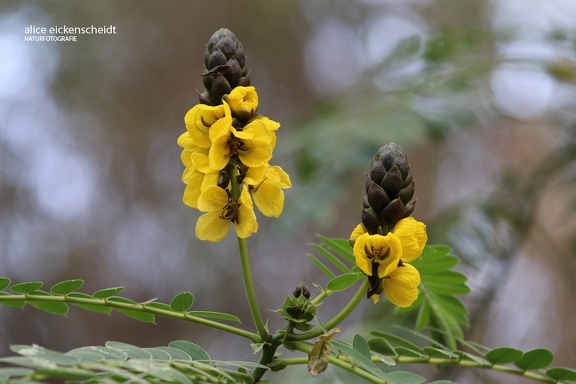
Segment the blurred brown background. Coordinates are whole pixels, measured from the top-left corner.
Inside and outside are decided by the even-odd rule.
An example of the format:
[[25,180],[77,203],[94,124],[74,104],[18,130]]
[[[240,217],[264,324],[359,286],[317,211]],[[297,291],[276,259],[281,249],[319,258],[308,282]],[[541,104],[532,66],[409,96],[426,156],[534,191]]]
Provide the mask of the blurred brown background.
[[[576,150],[576,3],[569,0],[530,2],[516,0],[451,2],[443,0],[194,1],[108,0],[97,1],[0,1],[0,274],[16,281],[43,281],[47,286],[66,279],[85,279],[85,293],[112,286],[125,286],[124,295],[140,302],[155,297],[164,302],[183,290],[195,293],[197,309],[231,312],[252,326],[242,290],[236,242],[231,234],[222,244],[203,243],[193,238],[197,213],[181,203],[183,188],[177,138],[184,129],[183,116],[197,101],[204,46],[212,33],[223,26],[234,31],[244,46],[251,77],[260,95],[260,113],[282,123],[273,162],[290,172],[294,187],[287,192],[285,212],[278,221],[259,217],[260,231],[249,242],[257,292],[263,309],[278,309],[297,283],[326,283],[306,257],[316,233],[346,238],[358,221],[363,182],[371,157],[384,142],[398,142],[408,153],[417,182],[417,218],[427,222],[431,243],[450,243],[469,277],[473,293],[467,298],[473,321],[470,337],[491,347],[506,345],[527,349],[542,347],[555,351],[555,365],[576,366],[575,227],[574,213]],[[65,319],[28,307],[22,310],[0,307],[0,354],[9,354],[8,345],[33,343],[62,351],[113,340],[144,346],[163,345],[180,338],[202,345],[214,359],[255,360],[246,341],[192,325],[159,318],[157,325],[141,324],[114,312],[110,317],[73,308]],[[116,26],[116,35],[78,35],[77,42],[26,42],[24,30],[28,26]],[[364,321],[372,329],[389,325],[390,304],[374,306],[368,301],[342,326],[351,333]],[[491,377],[475,372],[460,379],[465,383],[514,382],[508,377]],[[319,311],[326,318],[340,308],[347,298],[345,292]],[[335,382],[336,369],[313,381],[301,367],[303,382]],[[264,310],[272,330],[282,326],[280,315]]]

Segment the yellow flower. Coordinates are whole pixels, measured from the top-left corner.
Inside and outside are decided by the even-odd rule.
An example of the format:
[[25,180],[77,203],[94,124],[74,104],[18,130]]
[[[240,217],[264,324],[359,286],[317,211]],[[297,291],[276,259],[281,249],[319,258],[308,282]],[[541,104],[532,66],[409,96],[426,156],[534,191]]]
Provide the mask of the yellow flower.
[[258,94],[253,86],[244,87],[238,86],[233,89],[230,93],[223,98],[230,107],[233,114],[241,120],[248,120],[255,114],[258,108]]
[[420,284],[420,275],[417,269],[410,264],[402,263],[389,275],[383,279],[383,285],[386,296],[393,304],[405,308],[411,306],[418,296],[418,287]]
[[[415,259],[421,255],[427,241],[426,227],[424,223],[418,221],[410,216],[399,221],[391,232],[384,236],[380,235],[370,235],[361,223],[352,231],[350,239],[354,241],[354,247],[353,251],[357,265],[371,280],[375,293],[371,297],[376,304],[379,300],[379,293],[383,291],[393,304],[403,307],[408,307],[417,299],[420,280],[419,272],[411,265],[406,263]],[[377,272],[373,269],[377,267]]]
[[254,202],[259,210],[263,214],[268,217],[279,217],[283,209],[284,203],[284,194],[282,190],[292,187],[289,176],[280,166],[269,166],[267,163],[266,165],[249,169],[245,178],[244,182],[249,186],[249,190],[254,198]]
[[250,236],[257,231],[258,227],[252,204],[248,190],[246,186],[243,187],[240,198],[236,201],[229,198],[227,191],[215,185],[210,185],[200,195],[198,199],[198,209],[206,213],[198,218],[195,231],[197,237],[202,240],[217,242],[223,239],[226,235],[230,227],[230,224],[233,223],[238,237],[245,238]]
[[185,116],[185,123],[188,132],[195,145],[204,148],[209,148],[211,144],[209,134],[210,129],[215,122],[225,117],[225,110],[223,105],[214,106],[210,106],[203,104],[198,104],[188,111]]
[[[372,235],[365,233],[357,238],[353,248],[353,252],[357,266],[368,276],[376,275],[381,279],[393,271],[397,266],[402,253],[402,246],[399,238],[393,234],[389,233],[385,236],[379,235]],[[374,268],[378,269],[375,272]]]
[[249,167],[256,167],[264,165],[271,159],[275,141],[275,134],[269,129],[270,123],[266,124],[266,120],[273,123],[270,119],[255,119],[244,127],[242,130],[237,130],[232,124],[232,120],[230,112],[230,108],[225,101],[224,105],[226,112],[226,116],[213,124],[209,132],[209,136],[212,144],[209,151],[209,165],[212,169],[217,170],[223,169],[228,163],[230,157],[237,155],[244,164]]

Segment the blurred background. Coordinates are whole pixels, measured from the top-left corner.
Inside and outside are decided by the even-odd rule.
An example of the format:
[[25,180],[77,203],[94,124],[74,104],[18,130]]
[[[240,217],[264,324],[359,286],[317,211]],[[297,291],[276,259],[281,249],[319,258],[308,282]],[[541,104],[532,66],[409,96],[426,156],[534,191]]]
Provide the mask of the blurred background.
[[[569,0],[465,0],[461,1],[433,0],[200,1],[178,0],[24,1],[0,0],[0,275],[16,281],[43,281],[47,286],[66,279],[85,279],[85,293],[112,286],[125,286],[124,295],[140,302],[156,297],[164,303],[183,290],[196,295],[195,309],[230,312],[240,317],[245,327],[252,327],[241,283],[236,241],[232,233],[218,245],[194,239],[194,226],[199,213],[182,204],[180,149],[175,140],[184,130],[183,114],[197,102],[205,43],[221,26],[231,29],[243,43],[253,83],[260,94],[260,113],[282,123],[273,161],[291,174],[293,188],[287,191],[284,214],[276,221],[259,216],[260,231],[249,242],[257,293],[272,331],[284,324],[275,311],[298,283],[326,283],[306,256],[317,234],[346,238],[359,220],[363,185],[371,157],[382,144],[395,141],[407,151],[416,181],[416,218],[427,223],[431,242],[452,245],[473,291],[466,299],[472,319],[469,338],[492,347],[549,348],[556,354],[555,365],[576,366],[576,258],[576,218],[576,2]],[[0,307],[0,355],[9,354],[8,345],[32,343],[63,351],[113,340],[148,347],[184,338],[204,347],[214,359],[256,360],[245,339],[158,317],[156,325],[142,324],[114,312],[110,317],[73,308],[65,319],[32,308],[16,309]],[[116,35],[79,35],[76,42],[24,42],[25,28],[29,26],[116,26]],[[366,302],[343,325],[344,333],[390,327],[392,305]],[[334,368],[313,380],[304,367],[269,376],[279,382],[339,383],[346,379]],[[438,375],[468,383],[512,383],[524,381],[477,372],[428,372],[429,380]],[[321,307],[320,314],[325,318],[339,310],[350,296],[343,292]]]

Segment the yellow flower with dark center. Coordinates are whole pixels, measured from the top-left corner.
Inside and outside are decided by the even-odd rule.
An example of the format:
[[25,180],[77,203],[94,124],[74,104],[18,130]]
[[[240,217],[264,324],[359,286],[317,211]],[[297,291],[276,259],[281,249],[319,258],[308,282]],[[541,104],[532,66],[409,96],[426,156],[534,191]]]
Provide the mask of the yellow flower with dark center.
[[243,183],[247,184],[256,205],[260,212],[268,217],[279,217],[283,209],[284,203],[284,194],[282,189],[286,189],[291,187],[291,182],[288,174],[280,166],[271,166],[267,164],[266,165],[249,169]]
[[198,199],[198,209],[206,213],[198,218],[195,230],[196,236],[201,240],[205,240],[217,242],[223,239],[227,234],[231,224],[233,224],[238,237],[243,238],[247,238],[257,231],[258,226],[254,212],[252,202],[247,187],[243,187],[240,198],[237,201],[230,198],[227,191],[217,186],[213,185],[207,187],[200,195]]
[[384,236],[380,235],[370,235],[361,223],[351,233],[351,238],[354,242],[354,254],[357,266],[369,277],[371,284],[369,294],[376,304],[379,300],[379,294],[384,292],[393,304],[403,307],[408,307],[418,298],[418,287],[420,283],[420,275],[416,268],[406,263],[415,259],[421,255],[427,241],[426,228],[424,223],[418,221],[410,216],[399,221],[391,232]]
[[357,266],[368,276],[378,276],[380,279],[386,276],[397,267],[399,261],[402,253],[402,249],[400,239],[396,236],[390,233],[385,236],[379,235],[372,235],[365,233],[357,238],[353,250]]
[[213,124],[209,132],[209,136],[212,144],[209,151],[209,164],[212,169],[217,170],[223,169],[228,163],[230,158],[237,155],[245,166],[252,167],[258,167],[266,164],[272,157],[275,141],[275,134],[269,127],[278,124],[268,119],[255,119],[239,130],[234,127],[229,106],[224,102],[224,106],[226,111],[225,117],[220,119]]

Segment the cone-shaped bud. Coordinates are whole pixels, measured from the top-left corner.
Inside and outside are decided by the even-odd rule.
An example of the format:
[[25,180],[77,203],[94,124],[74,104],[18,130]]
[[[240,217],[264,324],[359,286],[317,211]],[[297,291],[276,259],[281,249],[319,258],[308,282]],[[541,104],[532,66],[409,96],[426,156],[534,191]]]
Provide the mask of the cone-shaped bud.
[[235,35],[228,29],[222,28],[213,34],[208,43],[204,55],[204,61],[205,71],[202,75],[204,84],[209,95],[202,93],[199,97],[201,103],[205,103],[211,105],[216,105],[221,104],[222,96],[229,93],[235,86],[246,86],[250,85],[250,80],[248,76],[248,71],[245,65],[245,57],[242,45]]
[[299,283],[293,292],[293,296],[296,298],[302,296],[306,299],[309,299],[310,297],[310,292],[308,288],[303,283]]
[[368,231],[373,234],[389,232],[399,220],[409,216],[413,212],[415,203],[411,201],[414,195],[414,183],[406,153],[397,144],[389,143],[380,148],[372,161],[365,186],[365,197],[362,203],[362,223]]

